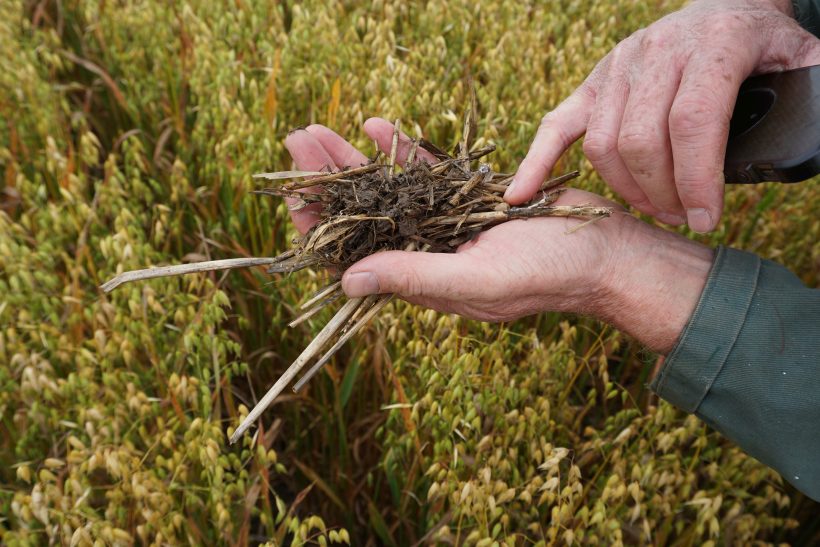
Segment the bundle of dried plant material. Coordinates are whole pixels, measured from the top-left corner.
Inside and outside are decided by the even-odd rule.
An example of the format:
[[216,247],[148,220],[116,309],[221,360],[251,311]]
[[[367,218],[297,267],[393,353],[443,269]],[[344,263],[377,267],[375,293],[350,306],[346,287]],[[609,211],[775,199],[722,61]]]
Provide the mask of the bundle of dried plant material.
[[[611,215],[610,208],[583,205],[565,206],[554,205],[565,183],[578,175],[577,171],[546,181],[535,199],[525,206],[511,207],[502,200],[512,175],[496,172],[479,160],[496,149],[492,145],[470,150],[474,129],[469,112],[462,139],[453,157],[424,139],[413,140],[403,170],[395,163],[399,136],[399,121],[395,125],[390,157],[377,156],[371,163],[331,173],[296,171],[259,174],[255,177],[274,181],[274,185],[255,193],[296,199],[290,210],[298,210],[312,203],[322,203],[320,221],[295,243],[294,248],[274,258],[230,259],[128,272],[120,275],[101,286],[107,293],[126,281],[211,270],[250,266],[269,265],[268,273],[289,273],[309,267],[326,268],[334,272],[333,281],[301,305],[303,312],[289,326],[303,322],[344,297],[339,279],[344,270],[362,258],[383,250],[403,250],[433,252],[452,252],[486,228],[510,220],[537,217],[578,217],[591,222]],[[293,363],[268,391],[231,436],[232,444],[239,438],[309,362],[317,360],[292,389],[298,392],[345,343],[356,334],[391,300],[392,295],[374,295],[369,297],[348,299]],[[416,153],[420,146],[439,161],[432,165],[418,159]],[[301,192],[310,186],[316,193]]]

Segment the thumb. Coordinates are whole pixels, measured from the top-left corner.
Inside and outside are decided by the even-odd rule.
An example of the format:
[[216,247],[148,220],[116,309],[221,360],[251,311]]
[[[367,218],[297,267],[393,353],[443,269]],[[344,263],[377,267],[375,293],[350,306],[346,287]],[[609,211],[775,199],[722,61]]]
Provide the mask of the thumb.
[[582,86],[550,112],[543,117],[527,155],[520,165],[513,181],[503,197],[509,203],[515,205],[523,203],[531,199],[539,189],[557,160],[564,151],[585,132],[595,102],[594,95],[586,81]]
[[360,297],[372,294],[380,294],[395,293],[403,297],[445,298],[450,299],[464,297],[465,288],[477,286],[473,279],[477,269],[469,266],[466,255],[454,254],[393,251],[385,251],[366,257],[349,268],[344,274],[342,280],[342,288],[348,297]]

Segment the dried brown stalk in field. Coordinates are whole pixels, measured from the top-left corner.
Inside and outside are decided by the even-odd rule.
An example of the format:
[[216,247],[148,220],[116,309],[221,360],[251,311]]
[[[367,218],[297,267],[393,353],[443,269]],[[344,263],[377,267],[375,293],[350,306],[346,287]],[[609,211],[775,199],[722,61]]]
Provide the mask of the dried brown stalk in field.
[[[585,218],[592,221],[611,215],[611,209],[604,207],[554,205],[565,183],[579,174],[574,172],[545,182],[537,199],[522,207],[509,207],[502,198],[512,175],[493,172],[489,165],[477,162],[496,148],[491,146],[470,150],[474,132],[473,109],[469,111],[456,155],[452,156],[423,139],[413,141],[403,170],[397,169],[396,158],[399,139],[399,122],[395,125],[390,158],[378,157],[372,163],[332,173],[289,171],[255,175],[276,183],[255,193],[297,199],[290,208],[295,211],[314,203],[322,203],[321,220],[288,251],[274,258],[230,259],[128,272],[115,277],[102,286],[105,293],[128,281],[203,271],[262,265],[269,265],[268,272],[293,272],[308,267],[331,268],[337,278],[306,301],[301,307],[305,312],[289,325],[295,325],[309,318],[344,295],[337,277],[348,267],[366,256],[385,250],[404,250],[434,252],[451,252],[486,228],[508,220],[552,216]],[[251,411],[230,438],[232,443],[238,439],[308,363],[318,357],[314,364],[293,388],[297,392],[333,355],[389,302],[392,294],[348,299],[319,333]],[[433,165],[415,158],[419,146],[439,160]],[[317,193],[299,192],[308,187],[319,188]]]

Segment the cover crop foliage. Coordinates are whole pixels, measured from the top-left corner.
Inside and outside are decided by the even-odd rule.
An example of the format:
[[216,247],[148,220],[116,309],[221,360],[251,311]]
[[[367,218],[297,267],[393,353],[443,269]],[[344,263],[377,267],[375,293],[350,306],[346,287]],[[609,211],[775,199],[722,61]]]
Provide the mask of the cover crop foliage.
[[[315,122],[326,124],[371,154],[359,126],[370,114],[403,119],[407,129],[445,146],[458,142],[469,76],[476,82],[480,111],[478,145],[495,142],[500,150],[488,158],[496,171],[512,171],[525,152],[541,115],[570,92],[617,41],[677,5],[630,1],[499,2],[484,0],[443,2],[79,1],[0,2],[0,536],[5,545],[72,544],[376,544],[451,543],[471,545],[592,544],[717,544],[818,540],[817,506],[784,485],[783,480],[696,420],[655,399],[644,387],[657,360],[628,338],[592,320],[547,314],[504,325],[480,324],[394,302],[299,395],[283,398],[263,415],[257,436],[228,447],[226,434],[330,317],[329,309],[293,329],[286,328],[302,298],[327,282],[323,273],[268,276],[260,269],[152,280],[128,285],[105,297],[97,286],[120,271],[206,259],[275,255],[288,249],[294,235],[283,203],[249,194],[260,186],[250,175],[292,167],[282,144],[288,129]],[[820,259],[820,196],[815,183],[730,188],[724,221],[708,243],[723,242],[776,259],[816,286]],[[610,193],[575,146],[555,171],[582,170],[579,187]]]

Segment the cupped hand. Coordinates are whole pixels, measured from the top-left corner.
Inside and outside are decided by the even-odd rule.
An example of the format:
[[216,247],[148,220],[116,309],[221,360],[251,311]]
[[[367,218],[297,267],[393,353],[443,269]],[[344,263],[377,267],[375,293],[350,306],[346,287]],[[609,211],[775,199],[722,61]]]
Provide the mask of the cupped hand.
[[820,40],[801,28],[792,17],[790,0],[734,0],[718,2],[699,0],[637,32],[618,44],[598,65],[575,92],[542,119],[538,132],[505,197],[511,205],[527,201],[533,196],[562,152],[585,132],[584,152],[604,180],[632,206],[673,226],[687,222],[694,231],[705,232],[715,228],[723,208],[723,165],[731,115],[741,82],[751,74],[780,71],[820,63]]
[[[545,311],[569,311],[594,315],[596,307],[606,292],[611,262],[617,239],[610,224],[621,223],[620,219],[606,218],[572,234],[567,230],[583,221],[564,218],[535,218],[505,222],[483,232],[452,254],[393,251],[378,253],[361,260],[346,271],[342,281],[345,292],[351,297],[380,293],[396,293],[406,300],[440,311],[454,313],[473,319],[494,322],[510,320]],[[598,196],[577,190],[568,190],[556,204],[613,205]]]
[[[440,311],[453,312],[470,318],[488,321],[508,320],[546,310],[591,312],[590,307],[605,289],[611,260],[624,220],[617,215],[590,225],[574,233],[566,232],[583,220],[563,218],[538,218],[510,221],[491,228],[450,254],[394,251],[377,253],[358,262],[345,272],[342,281],[345,292],[352,297],[380,293],[396,293],[405,299]],[[367,157],[325,126],[314,125],[288,135],[286,146],[300,170],[319,170],[329,168],[356,167],[367,162]],[[393,126],[386,120],[374,118],[365,122],[364,131],[388,154],[392,142]],[[596,195],[576,190],[567,190],[556,203],[610,206],[614,204]],[[318,219],[315,209],[305,209],[293,214],[295,225],[302,231],[309,229]],[[402,133],[397,154],[400,164],[405,159],[410,139]],[[420,149],[417,153],[421,159],[433,163],[436,158]]]
[[[711,265],[713,251],[679,235],[645,224],[599,196],[570,188],[556,203],[560,205],[579,204],[616,207],[615,214],[568,234],[582,220],[563,218],[536,218],[506,222],[481,233],[452,254],[394,251],[380,252],[363,259],[343,273],[342,286],[349,297],[392,292],[409,301],[441,311],[457,313],[470,318],[488,321],[509,320],[544,311],[567,311],[595,316],[629,333],[651,348],[664,353],[671,349],[696,306]],[[285,143],[300,170],[320,170],[356,167],[367,162],[367,158],[336,133],[318,124],[290,133]],[[393,126],[385,120],[373,117],[364,124],[365,132],[386,152],[392,144]],[[304,233],[319,220],[316,209],[293,212],[294,224]],[[399,162],[405,161],[410,139],[401,134],[397,155]],[[416,157],[434,164],[433,155],[419,149]]]

